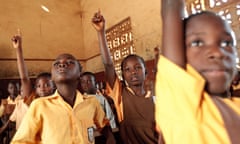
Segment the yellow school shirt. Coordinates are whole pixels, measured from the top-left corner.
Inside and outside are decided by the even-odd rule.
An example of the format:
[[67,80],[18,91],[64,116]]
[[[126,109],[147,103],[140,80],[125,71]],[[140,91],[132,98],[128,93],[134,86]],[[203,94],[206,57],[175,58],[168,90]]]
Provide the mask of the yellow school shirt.
[[240,108],[240,98],[238,97],[234,97],[232,98],[234,103]]
[[[156,113],[155,111],[156,121],[158,126],[161,130],[166,144],[229,144],[231,143],[226,129],[221,114],[210,96],[204,91],[205,81],[191,66],[187,65],[187,71],[179,67],[167,59],[165,57],[161,56],[158,63],[158,70],[156,82]],[[239,117],[240,113],[240,109],[234,104],[230,101],[225,103],[230,106],[236,113]]]
[[17,102],[15,107],[13,113],[11,114],[9,119],[14,122],[16,122],[16,129],[18,129],[22,121],[22,120],[26,113],[28,109],[28,105],[24,103],[24,101],[22,98],[21,100],[17,100],[19,101]]
[[12,144],[75,144],[94,144],[93,130],[94,124],[99,128],[103,128],[108,121],[105,119],[105,114],[102,109],[100,104],[96,98],[91,96],[84,97],[78,90],[74,106],[72,107],[64,101],[57,91],[51,96],[38,98],[34,100],[31,104],[22,122],[11,143]]
[[107,89],[109,90],[109,94],[108,95],[113,99],[115,106],[117,114],[118,120],[120,122],[124,119],[123,114],[123,106],[122,99],[121,90],[122,88],[120,80],[117,77],[114,83],[113,89],[112,90],[108,83],[107,84]]
[[9,95],[7,99],[7,104],[16,104],[20,99],[21,101],[22,97],[23,96],[19,95],[13,100],[11,99]]

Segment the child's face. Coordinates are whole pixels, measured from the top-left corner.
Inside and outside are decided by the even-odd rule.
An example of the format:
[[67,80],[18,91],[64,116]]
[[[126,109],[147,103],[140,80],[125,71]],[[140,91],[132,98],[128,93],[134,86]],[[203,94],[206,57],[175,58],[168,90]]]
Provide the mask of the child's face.
[[17,88],[13,83],[9,83],[8,86],[8,91],[11,96],[13,96],[17,95]]
[[36,94],[41,97],[44,96],[48,96],[52,94],[53,94],[54,89],[54,85],[51,79],[47,77],[39,77],[37,81],[36,82]]
[[81,88],[83,92],[84,93],[91,94],[95,94],[96,92],[95,80],[94,79],[91,75],[84,75],[81,77],[80,84]]
[[232,31],[229,25],[227,24],[218,17],[214,15],[205,14],[196,16],[189,20],[186,26],[186,42],[185,40],[187,55],[187,59],[188,63],[196,69],[207,81],[206,86],[206,90],[212,95],[217,95],[225,93],[228,89],[235,74],[236,66],[236,54],[235,43]]
[[124,78],[127,82],[130,87],[133,86],[138,86],[143,85],[145,78],[145,73],[146,71],[144,65],[140,59],[136,57],[129,57],[125,62],[123,65],[122,72]]
[[52,66],[52,79],[57,85],[60,82],[71,82],[69,81],[75,82],[79,79],[80,75],[80,70],[79,65],[77,61],[72,55],[68,54],[63,54],[58,56]]

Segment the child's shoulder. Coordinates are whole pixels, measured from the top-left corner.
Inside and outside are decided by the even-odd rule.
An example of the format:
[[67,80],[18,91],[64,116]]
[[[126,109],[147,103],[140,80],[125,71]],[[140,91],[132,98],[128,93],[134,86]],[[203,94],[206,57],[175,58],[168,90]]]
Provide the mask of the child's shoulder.
[[84,95],[83,98],[84,102],[90,104],[94,105],[95,106],[100,105],[100,102],[95,95]]
[[33,105],[43,105],[41,104],[45,103],[49,101],[47,100],[54,99],[57,97],[55,96],[43,96],[45,97],[40,97],[33,99],[32,103],[31,104],[31,105],[35,104]]
[[83,95],[84,102],[85,101],[97,101],[97,99],[95,95]]

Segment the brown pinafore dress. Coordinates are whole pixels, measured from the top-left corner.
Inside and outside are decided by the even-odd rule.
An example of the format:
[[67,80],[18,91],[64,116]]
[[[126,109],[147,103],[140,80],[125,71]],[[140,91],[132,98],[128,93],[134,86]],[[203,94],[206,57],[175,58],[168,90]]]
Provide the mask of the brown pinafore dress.
[[153,96],[146,98],[137,96],[131,92],[125,87],[123,87],[122,93],[123,107],[123,111],[124,119],[120,124],[120,133],[122,140],[125,144],[157,144],[158,139],[158,135],[155,129],[154,108]]

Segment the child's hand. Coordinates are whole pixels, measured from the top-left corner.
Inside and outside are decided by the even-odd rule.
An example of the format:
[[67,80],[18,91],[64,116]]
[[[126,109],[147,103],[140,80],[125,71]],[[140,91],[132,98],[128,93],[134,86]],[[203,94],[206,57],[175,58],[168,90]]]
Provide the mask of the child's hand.
[[100,31],[105,29],[105,20],[103,16],[101,15],[100,11],[99,11],[95,13],[92,19],[92,23],[94,27],[97,31]]
[[20,48],[21,46],[22,41],[21,34],[20,30],[18,28],[17,34],[14,35],[11,40],[12,40],[12,43],[14,48]]

